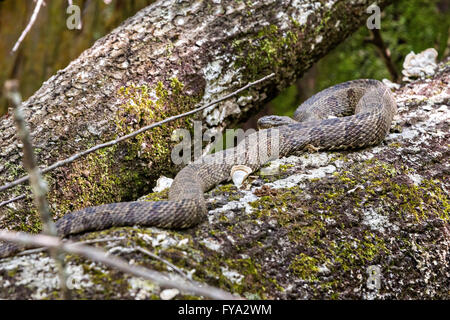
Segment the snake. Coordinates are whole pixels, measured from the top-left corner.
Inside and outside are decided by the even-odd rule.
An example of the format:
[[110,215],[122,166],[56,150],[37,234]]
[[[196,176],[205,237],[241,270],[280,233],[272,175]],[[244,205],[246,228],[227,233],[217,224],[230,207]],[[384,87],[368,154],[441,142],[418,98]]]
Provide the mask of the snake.
[[[357,149],[376,145],[382,142],[390,129],[392,121],[397,109],[393,95],[388,87],[378,80],[370,79],[360,79],[337,84],[319,92],[308,99],[297,108],[292,118],[285,116],[266,116],[259,119],[258,124],[259,130],[248,135],[235,147],[205,155],[186,165],[176,176],[170,186],[168,200],[164,201],[139,201],[112,203],[83,209],[66,214],[55,222],[58,236],[64,237],[89,231],[103,230],[114,227],[132,226],[155,227],[171,229],[186,229],[196,226],[206,218],[208,212],[204,193],[222,182],[230,179],[230,173],[235,166],[244,166],[254,172],[269,161],[313,148],[313,150],[336,150]],[[25,248],[21,245],[3,242],[0,246],[0,257],[8,257]]]

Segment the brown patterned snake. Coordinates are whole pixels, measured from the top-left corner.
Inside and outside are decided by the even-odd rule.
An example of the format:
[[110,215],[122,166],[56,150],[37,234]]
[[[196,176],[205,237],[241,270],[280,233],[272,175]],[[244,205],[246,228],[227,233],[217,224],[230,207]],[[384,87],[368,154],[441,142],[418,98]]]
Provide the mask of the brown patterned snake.
[[[274,154],[278,151],[277,156],[281,157],[311,147],[322,150],[341,150],[351,148],[359,148],[379,144],[388,132],[396,109],[396,104],[390,90],[381,82],[374,80],[355,80],[331,87],[318,93],[299,106],[293,118],[271,116],[260,119],[260,127],[266,128],[247,136],[237,147],[221,151],[211,155],[206,155],[183,168],[175,178],[170,188],[168,201],[115,203],[87,208],[67,214],[56,222],[58,232],[61,237],[86,231],[106,229],[112,227],[138,225],[177,229],[187,228],[197,225],[205,218],[207,211],[203,193],[221,182],[230,178],[230,171],[236,165],[244,165],[254,171],[271,159],[275,158]],[[0,249],[0,257],[8,256],[18,251],[19,247],[12,244],[1,244]]]

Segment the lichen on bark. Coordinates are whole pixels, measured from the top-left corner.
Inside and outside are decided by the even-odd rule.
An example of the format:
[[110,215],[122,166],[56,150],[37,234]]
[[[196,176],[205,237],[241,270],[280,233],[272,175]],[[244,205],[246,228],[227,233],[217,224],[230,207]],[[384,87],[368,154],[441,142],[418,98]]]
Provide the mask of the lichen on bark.
[[[168,0],[158,2],[142,10],[84,52],[68,66],[53,76],[25,103],[27,120],[31,128],[33,141],[39,152],[38,157],[40,165],[44,167],[93,145],[107,141],[138,126],[117,125],[117,114],[126,105],[118,92],[120,88],[142,87],[153,88],[161,84],[168,91],[174,77],[183,85],[183,99],[167,103],[160,115],[149,116],[147,120],[159,119],[166,115],[193,109],[196,103],[208,103],[229,93],[246,84],[249,79],[264,76],[273,71],[277,71],[276,78],[250,89],[242,95],[219,104],[199,115],[204,121],[204,129],[222,130],[229,124],[245,118],[247,113],[261,106],[303,73],[318,59],[362,24],[367,16],[366,9],[370,1],[347,2],[343,0],[335,1],[254,1],[248,2],[227,0],[218,2],[197,1],[193,2]],[[173,165],[166,158],[171,125],[167,125],[165,130],[159,129],[132,141],[136,145],[121,144],[114,148],[93,154],[66,167],[55,170],[46,175],[49,182],[53,209],[56,217],[83,206],[122,200],[132,200],[148,192],[161,173],[173,173]],[[20,149],[16,141],[11,120],[3,117],[0,121],[0,185],[24,175],[20,165]],[[22,216],[32,212],[31,202],[28,198],[0,210],[0,217],[9,216],[12,209],[15,213],[11,218],[0,220],[0,228],[22,229]],[[29,191],[25,185],[1,194],[1,201]],[[154,144],[155,149],[142,151],[136,156],[143,143]],[[264,60],[253,72],[249,72],[251,64],[260,58]],[[246,66],[241,54],[247,54],[253,58]],[[382,7],[392,1],[386,0],[379,3]],[[250,46],[245,51],[238,43]],[[158,108],[158,103],[148,106],[154,108]]]
[[[171,133],[180,128],[192,128],[192,117],[187,117],[164,125],[149,132],[145,132],[125,142],[124,147],[120,148],[116,145],[96,152],[74,163],[70,169],[64,169],[64,176],[59,177],[57,183],[62,186],[54,190],[50,195],[55,211],[65,213],[85,207],[137,199],[143,190],[149,192],[149,188],[157,177],[148,170],[149,167],[158,168],[157,172],[168,174],[174,174],[175,167],[171,162],[170,154],[175,142],[171,140]],[[162,120],[168,117],[188,111],[198,103],[199,98],[193,97],[186,94],[183,84],[176,78],[171,78],[167,88],[161,81],[151,88],[145,85],[130,85],[119,89],[118,97],[123,102],[116,112],[115,121],[117,135],[110,137],[115,138],[132,133],[140,128]],[[118,159],[124,162],[125,166],[117,166]]]

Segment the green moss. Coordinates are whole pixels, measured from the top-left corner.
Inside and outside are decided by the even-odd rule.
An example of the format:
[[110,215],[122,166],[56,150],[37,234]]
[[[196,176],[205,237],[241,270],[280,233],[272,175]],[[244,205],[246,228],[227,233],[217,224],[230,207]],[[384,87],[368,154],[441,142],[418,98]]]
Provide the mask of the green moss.
[[[104,270],[94,265],[90,264],[82,263],[83,273],[88,274],[91,282],[96,285],[97,288],[101,288],[101,299],[112,299],[116,297],[121,294],[127,293],[129,289],[129,284],[128,282],[129,276],[115,270]],[[84,291],[80,291],[79,294],[83,295]]]
[[368,160],[361,166],[357,168],[361,172],[357,175],[347,172],[337,177],[342,181],[345,181],[350,188],[360,185],[364,186],[366,193],[370,195],[369,200],[375,201],[380,198],[399,208],[398,214],[405,218],[412,215],[419,221],[433,217],[438,217],[448,221],[449,217],[449,207],[448,198],[439,181],[431,179],[423,179],[419,185],[413,184],[407,176],[412,170],[402,165],[396,167],[390,164],[376,160]]
[[448,196],[437,181],[424,179],[419,186],[413,185],[392,184],[392,195],[399,201],[402,214],[414,214],[417,221],[426,219],[434,215],[444,220],[449,221],[449,207]]
[[402,145],[398,142],[394,142],[390,144],[389,143],[389,147],[394,148],[400,148]]
[[[276,279],[265,276],[261,266],[252,259],[248,258],[242,259],[243,258],[226,259],[225,261],[216,255],[210,256],[206,256],[204,261],[202,263],[202,269],[195,273],[201,279],[210,278],[214,284],[232,293],[237,293],[242,296],[257,298],[268,298],[267,291],[268,293],[270,287],[280,291],[284,289],[278,285]],[[223,268],[236,272],[244,277],[239,281],[234,282],[223,275]]]
[[13,277],[17,274],[18,270],[17,268],[15,269],[8,270],[8,271],[7,273],[9,277]]
[[332,153],[331,156],[330,162],[334,162],[338,160],[341,160],[345,162],[348,162],[348,158],[345,154],[338,152],[340,153]]
[[319,260],[313,257],[307,255],[303,253],[301,253],[295,257],[291,263],[289,267],[293,272],[294,274],[298,276],[302,279],[312,281],[318,280],[317,275],[319,269],[318,264],[319,266]]
[[[116,124],[120,135],[125,135],[135,131],[143,127],[162,120],[174,115],[189,111],[199,101],[199,97],[192,97],[187,95],[184,91],[184,85],[176,78],[172,78],[170,84],[170,88],[166,88],[162,82],[159,82],[153,87],[130,85],[132,86],[120,88],[119,95],[125,102],[119,109],[116,119]],[[174,121],[169,125],[163,125],[141,134],[127,141],[129,148],[128,159],[138,158],[146,160],[155,165],[163,164],[164,166],[170,158],[171,149],[172,144],[170,138],[175,129],[181,127],[190,129],[192,126],[188,117]]]
[[[56,198],[57,194],[51,194],[53,203],[59,202],[60,210],[64,212],[70,211],[76,208],[86,207],[106,203],[120,202],[124,199],[137,197],[137,190],[141,189],[143,185],[137,172],[118,167],[116,166],[117,152],[117,146],[106,149],[103,149],[89,155],[81,161],[75,163],[72,168],[76,173],[70,175],[61,190],[67,196],[60,200]],[[129,189],[123,188],[124,184],[131,187]]]
[[[265,276],[261,266],[252,259],[248,258],[230,258],[224,259],[221,253],[210,250],[206,246],[191,239],[190,245],[182,248],[175,246],[159,250],[158,254],[163,258],[172,263],[185,270],[196,270],[192,277],[196,280],[209,283],[211,285],[219,287],[233,293],[237,293],[244,296],[263,297],[267,297],[267,292],[269,288],[275,288],[283,290],[277,283],[276,279]],[[227,278],[224,274],[224,269],[236,272],[244,277],[239,281]],[[166,265],[158,261],[151,262],[151,268],[164,271],[168,268]],[[216,235],[216,230],[209,230]],[[232,230],[227,232],[234,232]]]
[[168,200],[168,196],[169,188],[167,188],[162,191],[158,192],[151,193],[143,197],[142,200],[147,201],[159,201]]
[[298,187],[294,187],[285,190],[284,192],[280,192],[275,195],[262,196],[257,200],[248,204],[256,210],[254,213],[257,218],[264,217],[274,217],[278,218],[279,223],[283,226],[289,219],[285,220],[288,211],[293,209],[292,204],[296,203],[301,196],[302,189]]
[[22,231],[32,233],[37,233],[41,231],[42,224],[39,213],[32,203],[26,207],[20,210],[14,210],[6,207],[6,214],[4,217],[3,223],[8,226],[14,230],[18,231]]
[[345,272],[360,266],[368,266],[374,264],[376,259],[379,255],[384,253],[388,254],[389,252],[383,239],[370,232],[366,231],[362,239],[350,239],[344,242],[336,241],[332,241],[330,244],[330,248],[334,262],[338,264]]
[[221,185],[215,189],[221,192],[228,193],[237,191],[237,187],[233,184],[227,184],[225,185]]
[[[171,161],[171,151],[176,142],[171,141],[172,132],[181,127],[191,129],[191,118],[183,118],[145,132],[118,145],[99,150],[75,162],[70,169],[66,171],[64,176],[59,178],[58,183],[63,187],[54,189],[49,196],[53,204],[61,214],[85,207],[98,205],[102,204],[134,200],[141,195],[149,192],[153,182],[161,174],[173,174],[176,170]],[[118,96],[122,103],[118,110],[115,118],[116,132],[114,138],[126,135],[141,128],[169,117],[192,109],[199,100],[199,96],[194,97],[187,94],[182,83],[176,78],[172,78],[166,86],[162,81],[151,87],[130,85],[119,90]]]
[[[341,282],[335,279],[350,279],[348,274],[363,273],[369,266],[379,264],[385,255],[391,254],[389,246],[382,237],[368,226],[348,221],[349,214],[361,222],[362,212],[368,208],[376,207],[378,202],[383,201],[383,210],[390,210],[404,221],[431,219],[438,218],[448,221],[448,199],[440,181],[423,179],[420,185],[414,185],[407,176],[414,171],[403,165],[396,166],[384,161],[372,159],[362,163],[350,164],[345,171],[333,173],[330,177],[309,181],[308,188],[309,198],[302,197],[302,189],[298,186],[288,189],[278,189],[277,196],[263,196],[250,204],[254,209],[252,216],[256,220],[271,221],[275,220],[278,224],[277,231],[285,235],[290,243],[295,243],[298,251],[291,259],[288,265],[291,273],[303,280],[318,283],[323,295],[335,299],[340,297],[336,292],[343,291]],[[391,211],[379,213],[388,215]],[[330,273],[335,277],[329,278]],[[364,281],[356,279],[351,281]]]
[[251,39],[234,40],[232,44],[232,48],[237,57],[234,65],[238,68],[244,67],[249,78],[253,79],[265,73],[269,70],[275,72],[281,68],[288,61],[292,60],[295,56],[296,45],[298,38],[295,27],[293,31],[289,31],[284,34],[274,24],[263,28]]
[[290,164],[286,164],[284,165],[280,165],[279,168],[281,172],[285,172],[290,168],[294,167],[294,165]]
[[[376,263],[377,259],[383,254],[390,253],[383,239],[370,232],[366,231],[360,239],[352,237],[345,239],[334,239],[325,235],[329,232],[324,225],[316,222],[304,228],[301,232],[297,230],[297,239],[301,239],[302,243],[305,244],[305,251],[310,253],[301,252],[293,259],[289,267],[294,274],[307,281],[319,281],[321,276],[319,271],[321,267],[325,267],[329,269],[331,273],[344,272],[349,272],[366,268],[371,265]],[[326,287],[335,287],[337,283],[325,281],[321,284]],[[310,247],[315,247],[314,251],[309,251]],[[291,237],[295,236],[291,234]]]
[[[390,206],[398,208],[397,213],[404,218],[412,216],[418,221],[434,217],[438,217],[448,221],[449,217],[449,203],[441,184],[438,180],[428,179],[423,179],[419,185],[415,185],[407,175],[414,172],[403,165],[395,166],[389,163],[377,160],[369,160],[355,166],[350,171],[336,172],[332,174],[336,182],[331,186],[332,192],[325,192],[322,196],[324,200],[349,198],[353,200],[353,205],[359,208],[363,198],[367,206],[381,199],[388,202]],[[350,190],[354,191],[359,187],[359,191],[348,194]]]
[[244,277],[240,282],[234,283],[232,285],[234,293],[235,292],[242,294],[245,292],[259,292],[263,293],[266,289],[265,285],[267,285],[263,275],[261,273],[261,265],[257,264],[252,259],[249,258],[245,259],[227,259],[225,262],[228,268],[228,269],[236,271]]
[[22,176],[26,174],[26,172],[22,165],[20,164],[14,164],[8,161],[4,164],[5,171],[8,172],[9,178],[10,179],[14,179],[20,176]]
[[233,184],[226,184],[228,185],[223,185],[218,187],[214,190],[214,194],[221,194],[225,195],[228,201],[236,201],[240,199],[241,197],[241,195],[237,187]]

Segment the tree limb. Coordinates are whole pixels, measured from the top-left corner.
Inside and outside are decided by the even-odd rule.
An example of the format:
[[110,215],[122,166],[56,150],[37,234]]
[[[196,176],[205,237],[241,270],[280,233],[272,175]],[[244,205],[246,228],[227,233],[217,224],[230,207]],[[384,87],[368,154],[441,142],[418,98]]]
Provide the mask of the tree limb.
[[[366,9],[373,2],[368,0],[350,2],[343,0],[321,2],[307,1],[294,2],[286,0],[248,2],[225,0],[218,3],[168,0],[157,2],[144,9],[97,42],[69,65],[51,78],[24,104],[25,115],[38,155],[39,166],[44,168],[93,146],[105,143],[171,116],[190,111],[227,95],[246,83],[273,72],[276,76],[243,92],[238,96],[202,111],[197,117],[203,119],[203,129],[223,130],[227,126],[248,116],[303,74],[306,70],[364,23],[368,15]],[[48,173],[49,199],[56,217],[79,208],[111,202],[128,201],[148,192],[162,173],[173,174],[179,169],[169,160],[174,143],[170,138],[172,132],[181,127],[192,129],[192,121],[179,119],[124,143],[113,146]],[[10,119],[3,117],[0,121],[0,184],[4,185],[21,177],[25,173],[20,166],[20,152]],[[0,216],[9,217],[0,221],[0,228],[18,228],[24,215],[28,217],[33,210],[26,198],[0,209]],[[149,95],[159,94],[159,99],[146,99],[147,104],[132,106],[133,96],[125,94],[143,86]],[[0,202],[28,192],[25,186],[18,186],[0,194]],[[383,0],[377,3],[382,7],[393,1]],[[141,110],[146,116],[140,119]],[[180,84],[175,91],[173,84]]]
[[38,16],[41,7],[44,3],[44,0],[37,0],[36,3],[35,7],[29,22],[17,41],[11,51],[11,53],[13,53],[17,51],[20,45],[28,33],[31,29]]

